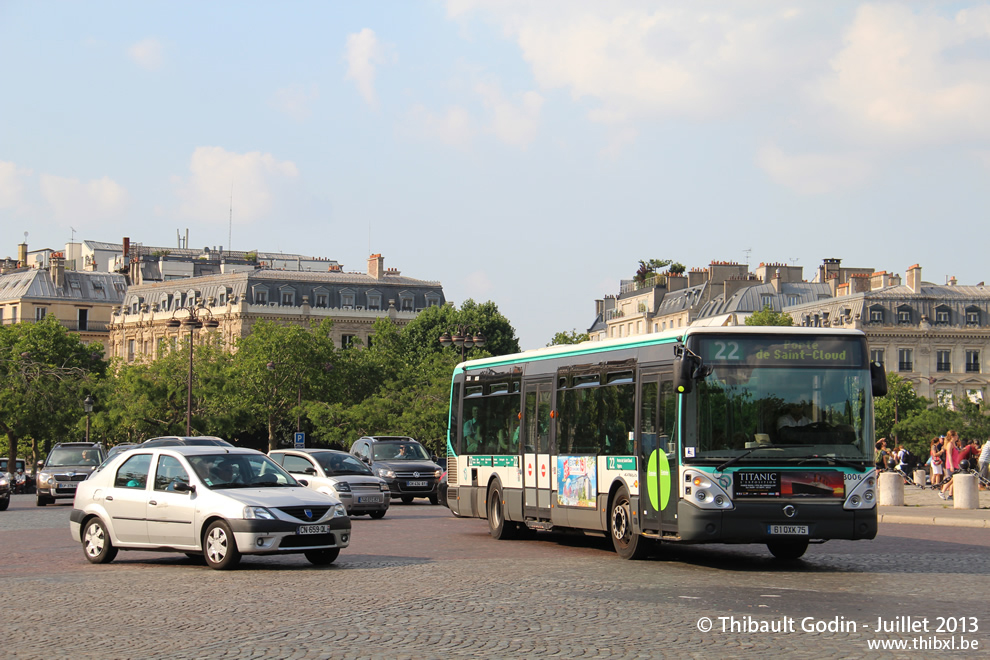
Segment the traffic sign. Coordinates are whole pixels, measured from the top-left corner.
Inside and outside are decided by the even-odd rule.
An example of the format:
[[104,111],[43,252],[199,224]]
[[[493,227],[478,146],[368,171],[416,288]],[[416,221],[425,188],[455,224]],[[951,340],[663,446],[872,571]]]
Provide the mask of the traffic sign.
[[305,432],[298,431],[294,435],[294,448],[299,449],[305,448]]

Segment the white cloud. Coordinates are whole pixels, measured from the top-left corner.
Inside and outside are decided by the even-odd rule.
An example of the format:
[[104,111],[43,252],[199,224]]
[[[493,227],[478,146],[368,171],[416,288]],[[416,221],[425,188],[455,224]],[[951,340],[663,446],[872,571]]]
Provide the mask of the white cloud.
[[312,115],[311,103],[320,97],[317,84],[312,84],[307,88],[299,84],[276,90],[272,104],[276,109],[297,121],[304,121]]
[[813,153],[801,154],[787,154],[774,144],[762,148],[757,157],[757,163],[769,176],[774,182],[789,188],[800,194],[817,195],[829,193],[856,187],[866,182],[872,173],[873,167],[869,155],[862,153],[830,154]]
[[48,174],[41,174],[39,183],[42,196],[51,208],[53,219],[67,221],[102,220],[112,217],[119,217],[126,209],[128,201],[127,192],[122,186],[106,176],[83,183],[77,179],[61,177]]
[[11,209],[16,209],[24,204],[24,181],[33,174],[30,169],[22,168],[11,162],[0,161],[0,208]]
[[832,73],[821,80],[817,89],[823,100],[843,115],[862,139],[883,139],[912,144],[990,137],[990,58],[986,57],[985,45],[990,33],[990,6],[961,11],[949,19],[924,9],[915,13],[911,7],[892,5],[865,5],[859,9],[846,34],[844,47],[831,61]]
[[474,124],[468,112],[461,106],[451,106],[442,114],[435,114],[420,103],[411,108],[399,130],[409,138],[426,141],[438,141],[443,144],[461,148],[465,148],[469,145],[475,134]]
[[239,222],[248,223],[265,217],[272,209],[278,188],[298,176],[298,168],[290,161],[278,161],[273,155],[254,152],[240,154],[227,151],[220,147],[197,147],[190,158],[190,174],[186,179],[175,178],[180,205],[179,215],[202,222],[228,222],[232,194],[235,217]]
[[128,50],[128,54],[132,61],[142,68],[151,71],[160,69],[163,63],[163,48],[160,42],[155,38],[150,37],[132,45]]
[[536,92],[530,91],[518,94],[515,103],[505,98],[499,86],[488,81],[476,84],[475,89],[482,99],[486,108],[492,115],[490,129],[501,141],[516,146],[525,147],[536,138],[541,108],[543,104],[543,97]]
[[379,42],[374,31],[368,28],[364,28],[359,32],[348,35],[347,40],[345,58],[348,64],[348,68],[345,78],[354,81],[364,101],[372,108],[378,108],[378,103],[375,88],[376,65],[386,62],[385,48]]

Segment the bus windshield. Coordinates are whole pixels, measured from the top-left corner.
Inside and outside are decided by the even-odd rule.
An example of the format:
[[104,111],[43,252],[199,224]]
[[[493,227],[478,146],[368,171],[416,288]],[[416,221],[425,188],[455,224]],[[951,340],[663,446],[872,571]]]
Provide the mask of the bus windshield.
[[798,342],[779,335],[727,339],[710,336],[696,338],[693,349],[711,370],[685,400],[685,424],[684,461],[688,463],[712,460],[756,461],[761,462],[872,461],[872,404],[869,367],[864,358],[865,343],[857,338],[823,338],[810,342]]

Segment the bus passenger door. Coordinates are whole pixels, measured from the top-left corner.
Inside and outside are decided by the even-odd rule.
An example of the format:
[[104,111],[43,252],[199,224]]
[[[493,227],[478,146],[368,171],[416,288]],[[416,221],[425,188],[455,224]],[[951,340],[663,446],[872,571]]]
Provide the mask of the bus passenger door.
[[640,380],[640,405],[638,461],[639,465],[641,526],[646,531],[656,533],[660,530],[676,531],[676,502],[674,478],[677,473],[677,461],[676,440],[674,436],[674,407],[676,400],[673,392],[672,373],[644,373]]
[[549,520],[550,515],[551,479],[550,450],[550,422],[551,382],[526,384],[524,392],[524,404],[522,441],[524,497],[524,516],[528,518]]

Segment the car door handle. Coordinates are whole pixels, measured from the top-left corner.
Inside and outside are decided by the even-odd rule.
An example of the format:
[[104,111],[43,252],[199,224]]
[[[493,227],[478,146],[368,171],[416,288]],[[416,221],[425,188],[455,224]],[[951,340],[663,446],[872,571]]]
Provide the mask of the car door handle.
[[105,499],[107,501],[113,501],[113,496],[111,495],[107,495]]
[[157,501],[153,500],[150,500],[148,504],[154,506],[157,505]]

